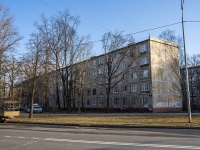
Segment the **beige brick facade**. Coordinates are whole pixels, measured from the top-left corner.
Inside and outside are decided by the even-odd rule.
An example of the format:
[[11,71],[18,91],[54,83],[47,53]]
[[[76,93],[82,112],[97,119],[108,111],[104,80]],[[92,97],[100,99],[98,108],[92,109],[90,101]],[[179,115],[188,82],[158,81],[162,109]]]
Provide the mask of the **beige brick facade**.
[[[124,48],[111,52],[116,56],[116,60],[123,55],[123,52],[126,51],[126,55],[118,69],[120,73],[123,69],[127,69],[127,71],[124,76],[124,79],[121,81],[112,89],[110,99],[110,109],[116,109],[125,110],[127,109],[134,110],[146,109],[154,112],[179,111],[182,109],[181,95],[174,87],[175,85],[180,88],[178,79],[177,74],[179,75],[178,54],[178,48],[176,44],[161,40],[161,39],[150,37],[148,39],[137,43],[131,44]],[[106,107],[106,92],[105,79],[101,76],[107,72],[105,63],[106,55],[100,55],[92,58],[86,61],[79,63],[85,63],[86,69],[85,77],[83,87],[83,100],[84,108],[96,108],[102,109]],[[56,107],[55,98],[55,91],[56,90],[52,91],[49,97],[49,102],[51,107]],[[62,91],[62,86],[60,86],[60,90]],[[60,98],[62,102],[62,98],[60,97]]]

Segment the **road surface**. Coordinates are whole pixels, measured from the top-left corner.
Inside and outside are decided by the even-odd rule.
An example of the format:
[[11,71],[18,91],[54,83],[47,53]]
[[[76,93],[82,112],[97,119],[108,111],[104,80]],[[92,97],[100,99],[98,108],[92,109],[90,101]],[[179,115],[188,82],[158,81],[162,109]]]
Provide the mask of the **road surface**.
[[60,150],[160,150],[187,149],[185,150],[196,149],[200,149],[200,130],[196,129],[157,129],[133,128],[135,129],[115,128],[111,129],[105,128],[93,128],[75,127],[51,125],[31,124],[0,124],[0,150]]

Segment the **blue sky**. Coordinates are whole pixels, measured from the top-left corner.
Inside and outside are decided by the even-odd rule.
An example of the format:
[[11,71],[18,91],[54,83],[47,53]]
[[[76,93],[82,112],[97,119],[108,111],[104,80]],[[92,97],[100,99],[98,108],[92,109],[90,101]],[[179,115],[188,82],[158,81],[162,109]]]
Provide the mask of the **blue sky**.
[[[20,42],[20,46],[21,47],[17,48],[18,54],[26,53],[25,44],[28,40],[31,33],[35,30],[33,24],[35,21],[39,21],[42,13],[47,16],[51,16],[59,11],[64,11],[62,10],[68,9],[73,16],[80,16],[81,23],[78,29],[79,35],[90,35],[93,42],[94,41],[100,40],[105,32],[118,30],[120,31],[124,31],[124,34],[134,33],[136,32],[179,22],[181,22],[181,0],[0,0],[2,4],[10,9],[11,14],[14,14],[15,24],[19,29],[20,34],[25,38]],[[194,23],[185,23],[186,45],[187,53],[191,55],[200,53],[200,23],[196,22]],[[184,7],[184,20],[189,21],[200,21],[200,0],[185,0]],[[132,35],[135,37],[136,42],[147,39],[149,35],[156,37],[160,34],[163,30],[170,29],[175,31],[177,35],[182,35],[181,24],[178,24],[168,27]],[[92,50],[94,55],[98,55],[102,53],[101,46],[101,42],[97,42],[99,43],[94,43],[93,50]]]

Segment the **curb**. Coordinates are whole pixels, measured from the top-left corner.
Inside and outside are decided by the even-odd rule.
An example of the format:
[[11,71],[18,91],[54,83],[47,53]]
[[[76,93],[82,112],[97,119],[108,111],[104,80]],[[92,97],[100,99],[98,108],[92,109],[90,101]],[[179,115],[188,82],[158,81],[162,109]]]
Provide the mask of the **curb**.
[[107,128],[122,128],[126,129],[127,127],[127,129],[134,128],[149,128],[166,129],[200,129],[200,127],[194,127],[190,126],[186,127],[182,126],[146,126],[130,125],[109,125],[103,124],[105,125],[95,124],[67,124],[53,123],[49,123],[33,122],[21,122],[11,121],[7,121],[8,124],[19,124],[36,125],[44,125],[61,126],[67,126],[84,127],[90,127]]

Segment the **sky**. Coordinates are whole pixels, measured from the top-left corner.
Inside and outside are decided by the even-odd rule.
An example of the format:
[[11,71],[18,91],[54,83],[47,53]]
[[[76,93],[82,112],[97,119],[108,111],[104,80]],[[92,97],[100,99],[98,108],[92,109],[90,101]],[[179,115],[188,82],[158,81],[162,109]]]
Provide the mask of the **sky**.
[[[81,22],[78,28],[78,35],[90,35],[92,41],[96,41],[101,40],[104,33],[117,30],[122,31],[124,35],[128,34],[132,34],[137,42],[147,39],[149,35],[157,38],[161,32],[167,29],[175,31],[176,35],[182,36],[182,29],[181,20],[181,0],[0,0],[0,3],[10,9],[10,13],[14,16],[14,24],[18,27],[20,35],[23,36],[23,40],[20,42],[16,55],[22,55],[27,52],[25,45],[30,37],[30,34],[35,31],[34,22],[39,22],[42,14],[48,17],[55,15],[60,11],[68,10],[72,16],[79,16]],[[189,55],[198,54],[200,53],[200,8],[199,10],[200,0],[184,0],[184,21],[198,21],[196,22],[189,22],[185,23],[185,30],[186,50]],[[97,56],[103,53],[102,49],[101,42],[95,42],[93,45],[92,54]],[[164,26],[166,27],[153,30],[148,29],[158,28]],[[179,24],[168,26],[166,25],[177,23]],[[148,30],[150,31],[140,32],[140,31]]]

